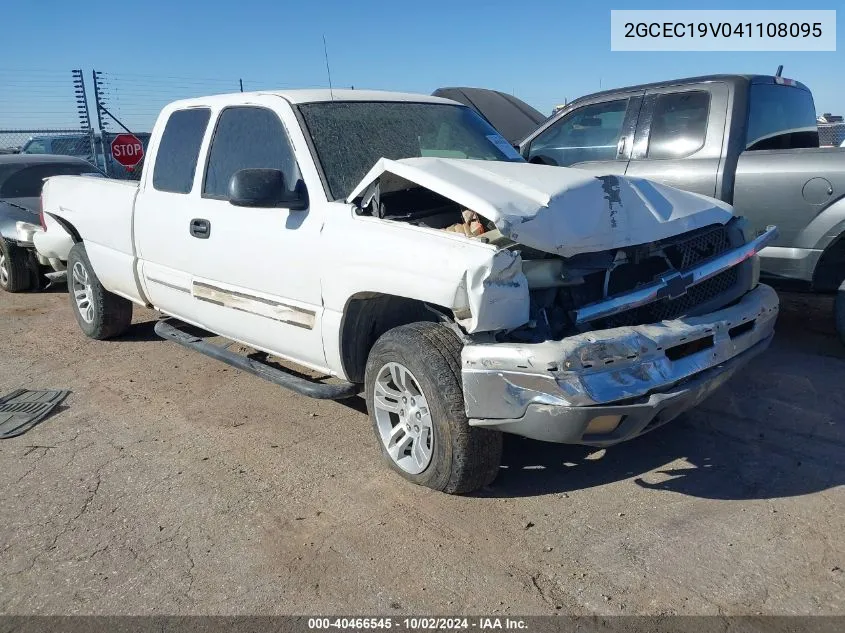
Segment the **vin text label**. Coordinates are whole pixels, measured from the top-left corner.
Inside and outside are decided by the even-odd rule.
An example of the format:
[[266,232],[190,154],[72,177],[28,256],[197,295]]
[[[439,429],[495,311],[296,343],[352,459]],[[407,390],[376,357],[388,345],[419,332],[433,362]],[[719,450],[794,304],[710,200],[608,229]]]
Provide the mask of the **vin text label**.
[[611,10],[611,51],[836,51],[836,10]]

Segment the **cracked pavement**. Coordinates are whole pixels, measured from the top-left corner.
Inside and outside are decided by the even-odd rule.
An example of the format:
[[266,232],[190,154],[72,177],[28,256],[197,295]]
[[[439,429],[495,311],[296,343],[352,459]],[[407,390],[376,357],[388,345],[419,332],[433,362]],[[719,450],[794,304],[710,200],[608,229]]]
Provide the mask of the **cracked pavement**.
[[845,350],[833,335],[828,298],[786,295],[773,347],[696,410],[649,435],[605,451],[506,438],[503,468],[495,484],[473,497],[451,497],[409,485],[383,467],[361,401],[339,403],[308,400],[154,336],[154,312],[136,309],[135,325],[123,339],[107,342],[90,341],[80,333],[62,291],[0,296],[0,393],[23,387],[73,390],[57,412],[25,435],[0,442],[0,521],[0,613],[5,614],[550,614],[845,614]]

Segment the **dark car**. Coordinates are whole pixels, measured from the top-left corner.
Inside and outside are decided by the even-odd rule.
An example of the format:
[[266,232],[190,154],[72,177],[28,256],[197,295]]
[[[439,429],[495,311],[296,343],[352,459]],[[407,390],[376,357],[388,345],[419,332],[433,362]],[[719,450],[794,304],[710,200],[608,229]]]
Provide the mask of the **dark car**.
[[56,175],[90,175],[99,176],[103,175],[86,160],[62,155],[17,155],[0,155],[0,288],[9,292],[20,292],[40,283],[41,274],[50,262],[39,261],[31,239],[32,231],[40,227],[40,197],[44,179]]
[[484,118],[511,144],[515,144],[534,130],[547,119],[545,115],[523,101],[512,95],[495,90],[465,87],[443,87],[434,91],[432,95],[454,100],[464,104],[473,109]]

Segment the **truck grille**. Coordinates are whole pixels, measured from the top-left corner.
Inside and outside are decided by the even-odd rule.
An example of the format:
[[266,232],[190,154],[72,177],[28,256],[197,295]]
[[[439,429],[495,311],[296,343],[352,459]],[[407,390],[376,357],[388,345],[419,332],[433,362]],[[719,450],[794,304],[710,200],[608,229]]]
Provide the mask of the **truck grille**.
[[731,246],[727,228],[723,226],[718,226],[710,229],[705,229],[701,232],[692,234],[681,242],[665,247],[667,254],[674,265],[680,270],[693,266],[704,260],[726,251]]
[[[686,294],[675,299],[665,299],[603,319],[600,326],[605,328],[636,325],[674,319],[693,311],[696,307],[729,291],[738,283],[739,271],[736,266],[706,281],[689,288]],[[705,228],[690,234],[680,241],[668,241],[661,247],[675,270],[683,270],[721,253],[732,247],[727,225]],[[641,283],[626,289],[633,290]]]

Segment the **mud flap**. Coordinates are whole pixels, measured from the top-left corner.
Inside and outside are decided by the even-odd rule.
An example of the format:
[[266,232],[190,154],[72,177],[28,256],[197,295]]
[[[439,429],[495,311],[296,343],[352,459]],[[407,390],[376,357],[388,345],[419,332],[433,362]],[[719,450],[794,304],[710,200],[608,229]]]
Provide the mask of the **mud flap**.
[[20,389],[0,398],[0,439],[7,439],[21,435],[31,429],[49,415],[67,396],[70,392],[66,390],[50,390],[32,391],[24,389]]

